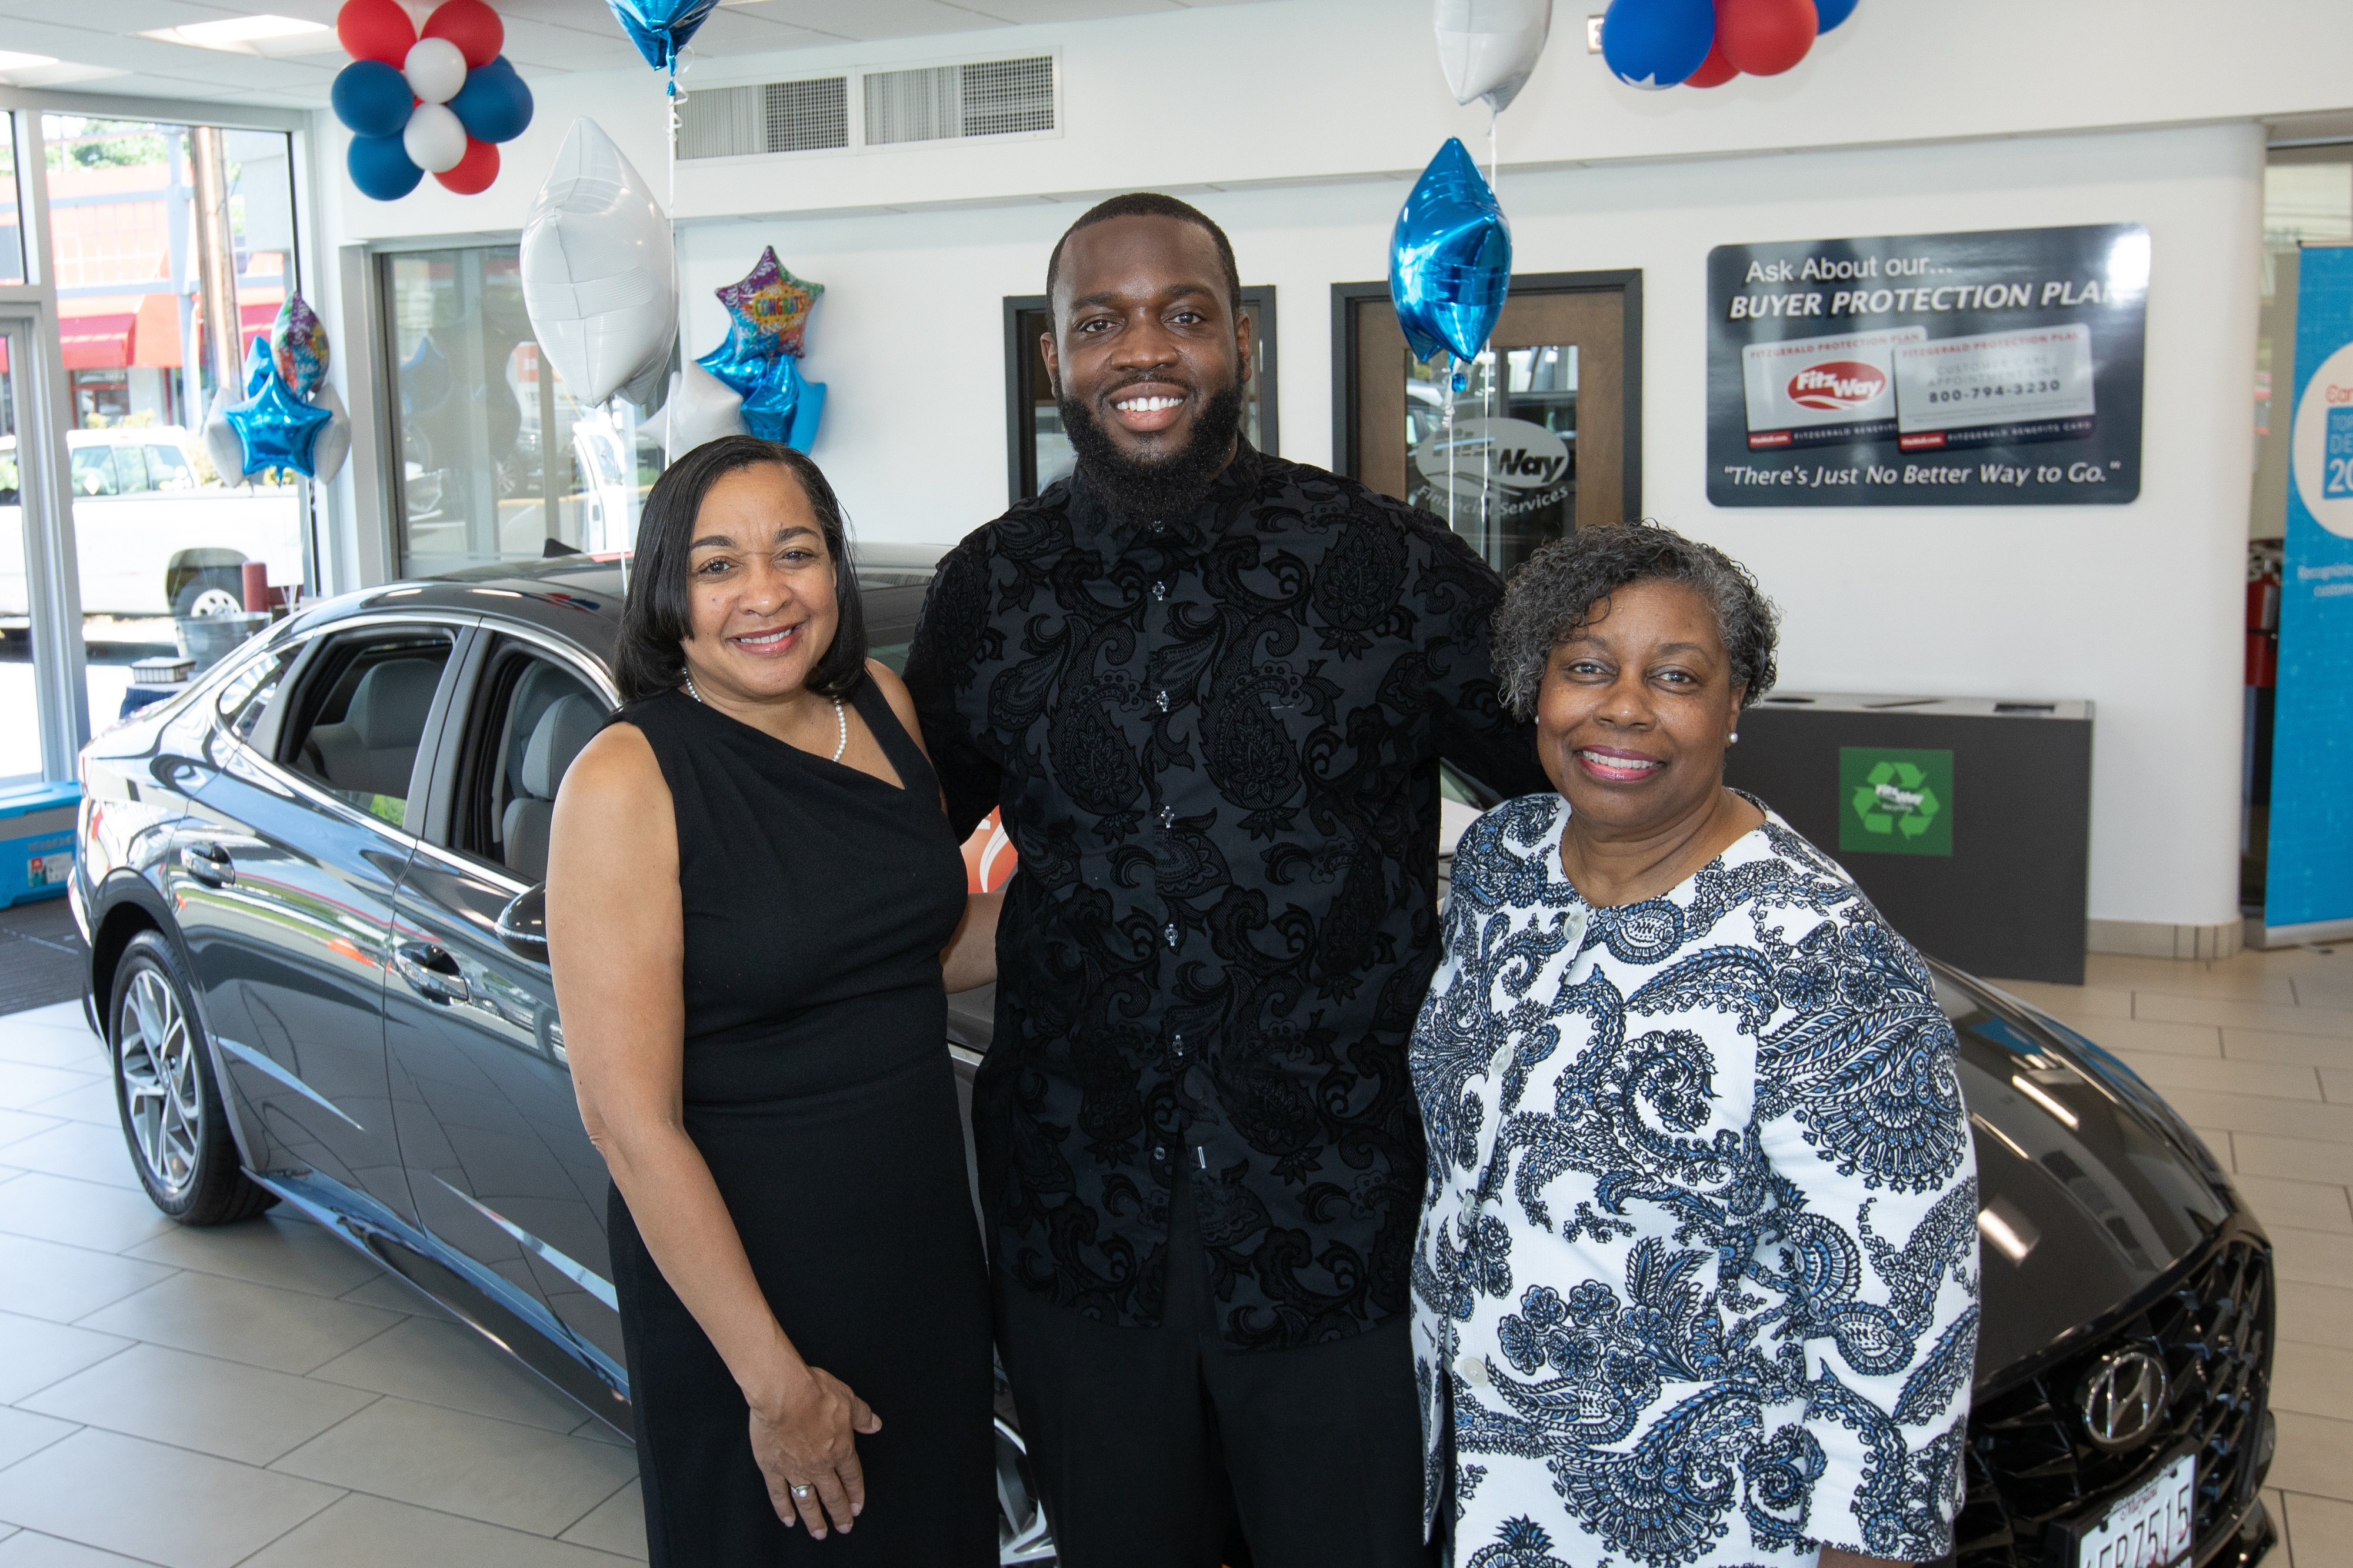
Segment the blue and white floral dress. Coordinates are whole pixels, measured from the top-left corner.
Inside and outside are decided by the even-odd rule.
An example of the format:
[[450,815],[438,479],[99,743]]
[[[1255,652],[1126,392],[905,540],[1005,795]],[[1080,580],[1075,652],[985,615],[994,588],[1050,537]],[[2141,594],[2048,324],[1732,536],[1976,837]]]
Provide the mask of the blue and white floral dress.
[[1417,1371],[1423,1393],[1430,1515],[1450,1509],[1457,1568],[1809,1566],[1825,1543],[1881,1558],[1926,1562],[1952,1549],[1978,1319],[1975,1166],[1949,1027],[1923,963],[1831,860],[1774,816],[1667,896],[1613,910],[1588,906],[1560,869],[1565,800],[1537,795],[1490,811],[1460,840],[1440,966],[1413,1038],[1413,1068],[1430,1143],[1430,1182],[1413,1269]]

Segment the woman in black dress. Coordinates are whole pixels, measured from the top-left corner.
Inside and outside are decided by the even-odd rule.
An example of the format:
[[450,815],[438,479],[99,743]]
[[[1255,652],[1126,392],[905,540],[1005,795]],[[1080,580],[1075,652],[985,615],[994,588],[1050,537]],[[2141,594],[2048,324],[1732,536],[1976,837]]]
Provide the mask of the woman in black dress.
[[554,816],[546,900],[552,962],[584,1121],[613,1173],[609,1222],[653,1568],[721,1568],[796,1563],[973,1568],[997,1561],[989,1310],[945,1034],[945,991],[992,979],[995,898],[966,899],[965,874],[903,686],[870,659],[838,501],[816,465],[785,447],[733,437],[699,447],[666,471],[647,500],[617,665],[627,704],[566,773]]

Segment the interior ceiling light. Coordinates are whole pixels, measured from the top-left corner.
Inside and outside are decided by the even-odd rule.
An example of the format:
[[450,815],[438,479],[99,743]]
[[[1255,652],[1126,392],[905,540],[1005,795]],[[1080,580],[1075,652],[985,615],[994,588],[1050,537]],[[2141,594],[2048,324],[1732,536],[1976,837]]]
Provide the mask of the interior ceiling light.
[[292,42],[299,47],[334,46],[333,29],[321,23],[271,14],[259,14],[185,25],[143,33],[142,37],[212,49],[245,53],[274,53],[281,51],[257,47],[265,44]]
[[10,71],[58,64],[56,57],[6,50],[0,50],[0,71]]

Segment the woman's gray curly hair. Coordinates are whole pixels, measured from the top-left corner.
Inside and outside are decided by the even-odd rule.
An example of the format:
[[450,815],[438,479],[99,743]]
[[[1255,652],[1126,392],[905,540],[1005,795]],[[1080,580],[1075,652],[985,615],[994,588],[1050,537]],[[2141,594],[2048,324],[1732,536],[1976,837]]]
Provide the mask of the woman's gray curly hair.
[[1552,650],[1589,621],[1615,590],[1643,581],[1681,582],[1697,590],[1715,609],[1735,685],[1745,685],[1743,706],[1757,702],[1775,683],[1778,613],[1746,569],[1716,549],[1648,521],[1582,529],[1537,551],[1514,574],[1493,623],[1492,659],[1507,707],[1523,721],[1532,716]]

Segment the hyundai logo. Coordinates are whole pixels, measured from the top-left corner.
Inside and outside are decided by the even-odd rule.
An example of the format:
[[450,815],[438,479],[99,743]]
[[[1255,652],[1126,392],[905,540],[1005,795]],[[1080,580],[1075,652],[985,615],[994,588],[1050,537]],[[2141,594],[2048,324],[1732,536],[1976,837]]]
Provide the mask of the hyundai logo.
[[2166,1367],[2158,1360],[2140,1351],[2127,1351],[2106,1357],[2083,1385],[2080,1408],[2088,1436],[2098,1447],[2110,1452],[2123,1452],[2141,1445],[2157,1428],[2164,1417],[2168,1382]]

